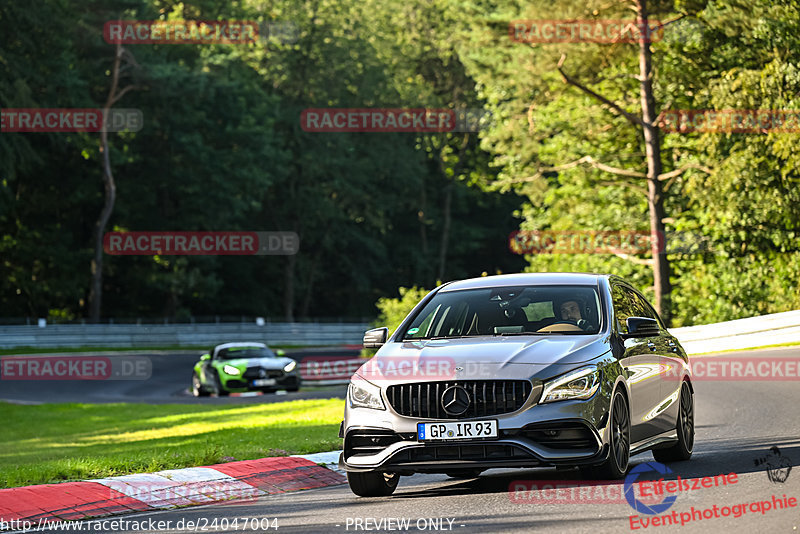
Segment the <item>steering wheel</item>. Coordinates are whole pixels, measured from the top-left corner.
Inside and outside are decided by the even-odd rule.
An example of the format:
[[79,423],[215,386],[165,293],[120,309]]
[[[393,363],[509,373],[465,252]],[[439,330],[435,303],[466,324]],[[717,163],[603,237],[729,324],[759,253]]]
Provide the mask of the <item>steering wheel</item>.
[[592,326],[587,320],[583,319],[578,321],[568,320],[559,320],[555,322],[548,325],[548,327],[560,324],[566,324],[577,327],[585,331],[591,330]]

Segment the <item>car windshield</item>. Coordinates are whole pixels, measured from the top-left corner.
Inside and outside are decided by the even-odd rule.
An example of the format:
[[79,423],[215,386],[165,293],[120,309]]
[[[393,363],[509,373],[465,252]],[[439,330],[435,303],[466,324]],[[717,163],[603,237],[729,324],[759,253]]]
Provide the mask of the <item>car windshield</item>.
[[229,348],[222,349],[218,352],[217,359],[226,360],[245,358],[265,358],[276,357],[276,354],[267,348],[259,347],[231,347]]
[[413,318],[400,339],[407,340],[493,335],[501,336],[526,335],[585,335],[599,333],[603,315],[597,291],[593,286],[527,286],[445,291],[438,292]]

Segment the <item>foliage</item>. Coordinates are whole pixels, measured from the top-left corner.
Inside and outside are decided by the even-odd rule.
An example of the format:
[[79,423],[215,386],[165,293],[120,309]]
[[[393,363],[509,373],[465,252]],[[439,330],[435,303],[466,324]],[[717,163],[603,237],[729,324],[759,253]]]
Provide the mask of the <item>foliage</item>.
[[400,287],[398,291],[400,296],[397,298],[384,297],[379,299],[376,305],[379,311],[378,319],[374,322],[375,326],[385,326],[389,328],[390,334],[393,333],[411,311],[430,291],[415,286],[410,288]]
[[[643,140],[625,119],[560,79],[559,60],[566,73],[635,114],[640,108],[637,43],[518,43],[509,38],[508,23],[518,19],[632,19],[631,1],[449,0],[410,3],[397,0],[248,0],[232,3],[206,0],[178,3],[155,0],[40,0],[35,11],[14,2],[0,5],[0,107],[98,107],[107,95],[113,47],[102,39],[103,22],[114,19],[230,19],[294,23],[297,40],[264,40],[248,45],[127,45],[140,67],[125,74],[138,87],[116,105],[143,110],[145,127],[137,133],[112,134],[110,156],[119,190],[111,230],[286,230],[302,236],[297,256],[106,256],[103,316],[116,318],[239,315],[282,317],[374,317],[376,300],[385,323],[395,324],[421,290],[437,281],[513,271],[594,271],[621,274],[652,297],[649,254],[632,258],[603,254],[514,256],[506,243],[512,230],[648,230],[644,179],[613,175],[589,165],[539,172],[586,156],[611,167],[640,173],[645,169]],[[671,254],[673,325],[709,322],[797,308],[800,279],[800,133],[662,133],[663,172],[688,169],[664,182],[667,230],[703,234],[710,244],[707,250]],[[103,201],[98,134],[4,133],[0,135],[0,301],[3,317],[39,316],[72,321],[86,316],[93,227]],[[800,13],[797,0],[660,0],[648,3],[653,18],[668,22],[662,40],[652,43],[656,105],[661,109],[800,109]],[[313,107],[429,107],[485,109],[493,119],[481,131],[427,134],[303,132],[299,122],[301,110]],[[396,310],[384,299],[404,287]]]

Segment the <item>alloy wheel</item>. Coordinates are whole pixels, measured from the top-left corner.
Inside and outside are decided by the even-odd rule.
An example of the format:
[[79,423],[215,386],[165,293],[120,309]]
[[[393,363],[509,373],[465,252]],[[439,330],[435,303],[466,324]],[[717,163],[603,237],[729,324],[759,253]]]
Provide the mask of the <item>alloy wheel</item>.
[[622,472],[626,472],[630,454],[630,438],[629,433],[630,429],[628,412],[626,403],[622,394],[616,393],[614,400],[613,410],[612,439],[612,443],[613,451],[617,465]]

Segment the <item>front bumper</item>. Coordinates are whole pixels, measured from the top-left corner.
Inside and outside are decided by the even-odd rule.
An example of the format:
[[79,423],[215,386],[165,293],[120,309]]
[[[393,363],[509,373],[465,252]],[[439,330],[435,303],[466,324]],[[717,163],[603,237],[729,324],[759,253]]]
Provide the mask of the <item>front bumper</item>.
[[298,388],[301,384],[301,380],[298,374],[294,373],[290,373],[275,377],[275,385],[265,386],[256,386],[252,385],[252,379],[241,377],[231,377],[223,380],[222,383],[224,389],[231,392],[264,391],[272,391],[284,389],[291,389]]
[[538,395],[534,395],[520,410],[514,413],[466,419],[471,420],[494,419],[498,421],[498,438],[480,440],[476,439],[442,442],[422,442],[417,439],[417,423],[444,420],[400,416],[389,406],[384,410],[346,407],[342,433],[344,437],[344,449],[339,461],[341,469],[358,472],[378,470],[406,474],[418,472],[448,472],[461,469],[595,465],[604,461],[608,456],[607,437],[609,400],[599,391],[592,398],[585,400],[569,400],[537,405]]
[[[460,469],[591,465],[602,462],[607,456],[607,451],[598,434],[582,422],[574,421],[560,421],[533,425],[515,431],[503,430],[497,439],[485,440],[466,440],[454,442],[419,442],[414,433],[403,434],[389,433],[382,429],[352,429],[345,435],[345,450],[340,456],[340,468],[349,471],[441,472]],[[575,436],[571,439],[557,440],[544,438],[550,432]],[[363,445],[367,440],[377,440],[374,453]]]

